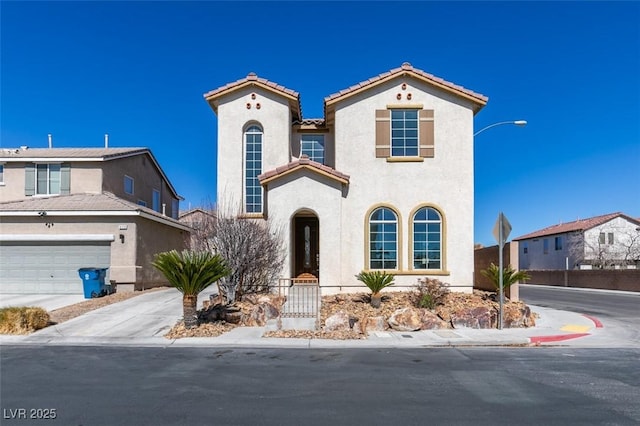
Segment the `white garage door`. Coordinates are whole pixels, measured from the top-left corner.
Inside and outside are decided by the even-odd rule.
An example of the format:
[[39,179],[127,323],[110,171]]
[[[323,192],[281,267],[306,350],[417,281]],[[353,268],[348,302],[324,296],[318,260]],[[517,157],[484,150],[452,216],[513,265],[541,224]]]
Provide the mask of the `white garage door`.
[[105,268],[110,266],[110,241],[66,241],[62,242],[44,241],[0,241],[0,293],[51,294],[83,294],[83,283],[78,274],[78,268],[91,267]]

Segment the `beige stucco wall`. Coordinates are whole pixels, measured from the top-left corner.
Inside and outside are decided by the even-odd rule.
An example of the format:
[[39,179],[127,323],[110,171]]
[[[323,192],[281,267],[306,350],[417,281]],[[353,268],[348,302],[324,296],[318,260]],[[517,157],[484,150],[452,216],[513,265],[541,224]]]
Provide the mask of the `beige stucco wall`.
[[341,214],[343,201],[341,184],[327,177],[308,171],[296,171],[268,185],[269,220],[273,221],[276,226],[282,226],[287,255],[282,277],[294,277],[294,268],[292,254],[294,247],[292,236],[293,219],[297,213],[312,213],[319,219],[319,250],[320,254],[319,271],[321,285],[328,288],[323,289],[323,293],[337,292],[337,287],[328,286],[339,286],[341,282],[340,274],[344,245],[341,241]]
[[[165,215],[171,217],[174,212],[172,210],[172,200],[176,199],[172,194],[167,183],[148,155],[137,155],[129,157],[121,158],[104,162],[100,164],[103,171],[103,189],[113,193],[117,196],[137,204],[139,200],[146,201],[148,209],[153,207],[152,192],[155,189],[161,192],[160,209],[157,211],[162,212],[162,204],[165,203]],[[125,193],[124,188],[124,176],[126,175],[134,179],[134,194],[132,195]]]
[[136,218],[137,232],[138,232],[136,250],[136,256],[137,260],[136,267],[136,290],[141,290],[147,288],[168,285],[168,283],[164,276],[155,268],[151,264],[156,253],[167,251],[174,249],[179,251],[186,248],[188,239],[188,232],[153,221],[142,218]]
[[[361,286],[354,275],[366,268],[366,215],[375,205],[391,205],[399,214],[400,245],[400,263],[395,282],[400,286],[414,285],[418,277],[429,276],[450,284],[455,291],[472,292],[474,263],[473,246],[474,188],[473,175],[473,113],[471,103],[409,77],[401,77],[336,103],[334,125],[324,137],[328,147],[327,162],[337,170],[350,176],[349,186],[343,191],[335,181],[306,172],[296,172],[269,184],[266,199],[268,217],[283,224],[288,256],[283,276],[292,276],[290,231],[295,212],[307,210],[318,216],[320,225],[320,264],[321,286]],[[286,99],[266,91],[246,88],[232,93],[221,100],[218,109],[218,202],[222,206],[240,206],[243,191],[244,155],[243,130],[248,123],[256,122],[263,127],[263,172],[285,165],[299,154],[299,133],[291,131],[291,117]],[[384,158],[375,158],[375,110],[403,103],[435,110],[435,157],[419,162],[389,162]],[[443,216],[443,270],[429,273],[411,270],[410,249],[410,215],[417,207],[427,205],[437,208]],[[397,101],[397,93],[412,94],[412,100]],[[256,101],[261,101],[261,110],[255,109]],[[257,94],[257,100],[250,99],[253,92]],[[333,292],[335,288],[328,287],[325,292]],[[402,91],[401,84],[406,83],[407,87]]]
[[[261,126],[263,130],[263,142],[262,173],[289,162],[290,157],[291,113],[286,99],[261,88],[247,88],[232,93],[221,99],[217,112],[218,120],[218,154],[217,197],[218,203],[232,208],[236,208],[242,205],[244,186],[244,142],[243,133],[248,124],[255,123]],[[251,98],[252,93],[256,93],[256,99]],[[248,104],[252,105],[250,109],[246,108]],[[260,110],[256,107],[260,102]]]
[[[70,193],[100,193],[102,185],[102,173],[99,167],[99,163],[77,163],[66,163],[71,164],[70,171]],[[28,162],[11,162],[4,164],[4,185],[0,185],[0,202],[19,200],[32,197],[25,195],[25,167]]]
[[[398,211],[401,231],[400,257],[401,263],[396,279],[398,285],[412,285],[419,276],[431,276],[449,284],[457,291],[471,292],[473,283],[473,221],[474,213],[473,170],[473,113],[469,104],[411,78],[400,78],[338,103],[335,115],[335,135],[336,169],[351,176],[348,198],[342,212],[343,245],[342,282],[346,284],[358,284],[353,275],[365,268],[365,216],[372,207],[382,203],[392,206]],[[435,158],[425,158],[423,162],[389,162],[384,158],[375,158],[375,110],[402,103],[411,105],[422,104],[423,109],[434,109],[435,137]],[[415,271],[411,272],[409,254],[410,214],[417,206],[427,204],[437,208],[444,218],[445,253],[445,270],[437,275],[430,275]],[[397,93],[412,93],[411,101],[397,101]],[[406,90],[401,89],[402,82],[407,84]]]

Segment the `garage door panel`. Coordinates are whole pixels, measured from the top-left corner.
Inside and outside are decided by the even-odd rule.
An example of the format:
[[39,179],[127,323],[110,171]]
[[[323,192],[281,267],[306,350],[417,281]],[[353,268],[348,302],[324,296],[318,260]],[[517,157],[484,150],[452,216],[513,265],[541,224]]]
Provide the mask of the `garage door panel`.
[[90,267],[107,268],[110,264],[110,242],[8,242],[0,242],[0,293],[46,293],[83,294],[83,288],[82,281],[78,275],[77,270],[83,267]]

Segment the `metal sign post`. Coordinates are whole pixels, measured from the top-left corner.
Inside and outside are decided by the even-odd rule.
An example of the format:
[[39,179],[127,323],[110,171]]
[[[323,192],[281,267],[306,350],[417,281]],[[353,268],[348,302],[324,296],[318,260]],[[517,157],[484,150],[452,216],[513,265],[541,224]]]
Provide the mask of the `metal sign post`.
[[502,212],[500,212],[496,223],[493,229],[493,234],[499,245],[499,329],[503,330],[503,316],[504,312],[503,308],[504,302],[503,275],[503,251],[504,245],[512,229],[511,225]]

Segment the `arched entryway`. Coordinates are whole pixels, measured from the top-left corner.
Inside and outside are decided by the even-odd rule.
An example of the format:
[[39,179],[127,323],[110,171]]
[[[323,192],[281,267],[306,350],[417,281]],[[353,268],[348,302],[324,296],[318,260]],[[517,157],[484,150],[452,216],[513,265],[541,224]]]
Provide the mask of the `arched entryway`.
[[319,243],[319,219],[312,211],[305,210],[297,212],[292,221],[292,256],[294,277],[309,278],[312,276],[319,279],[319,264],[320,260]]

